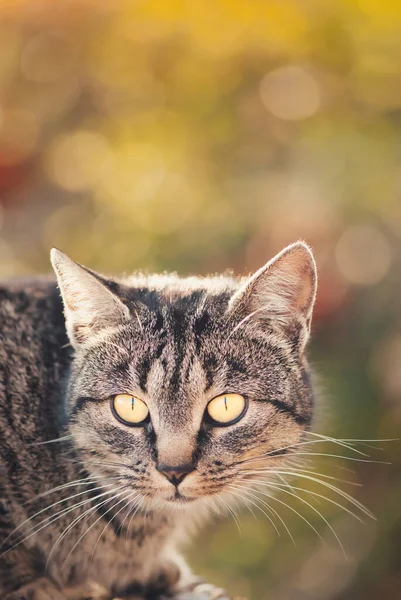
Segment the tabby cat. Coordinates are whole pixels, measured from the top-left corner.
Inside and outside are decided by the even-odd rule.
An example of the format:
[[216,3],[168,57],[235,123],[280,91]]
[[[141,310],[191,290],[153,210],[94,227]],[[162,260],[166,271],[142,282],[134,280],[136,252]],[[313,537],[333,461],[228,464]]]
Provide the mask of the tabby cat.
[[1,600],[60,600],[100,596],[106,598],[189,598],[191,592],[205,600],[228,598],[227,593],[194,577],[177,550],[214,509],[229,507],[237,489],[251,484],[259,469],[284,463],[288,447],[300,442],[310,425],[313,411],[313,393],[305,354],[317,284],[315,263],[309,247],[301,241],[288,247],[247,280],[223,276],[181,279],[173,275],[135,276],[123,279],[104,277],[74,262],[56,248],[50,253],[58,284],[49,277],[3,283],[0,288],[0,591]]

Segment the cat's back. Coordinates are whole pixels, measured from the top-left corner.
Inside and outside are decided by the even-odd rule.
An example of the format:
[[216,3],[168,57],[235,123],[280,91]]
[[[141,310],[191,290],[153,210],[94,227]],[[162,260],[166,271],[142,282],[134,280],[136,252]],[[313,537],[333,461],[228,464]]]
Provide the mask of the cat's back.
[[7,280],[0,280],[0,351],[3,364],[8,362],[10,350],[14,355],[26,354],[41,342],[45,344],[67,343],[63,318],[61,300],[54,280],[49,277],[38,277],[36,278],[18,278]]
[[13,428],[17,422],[35,422],[40,412],[46,410],[52,396],[59,388],[67,370],[69,361],[68,340],[65,331],[61,302],[55,281],[50,278],[40,277],[28,279],[23,278],[0,282],[0,429],[7,423],[8,428]]

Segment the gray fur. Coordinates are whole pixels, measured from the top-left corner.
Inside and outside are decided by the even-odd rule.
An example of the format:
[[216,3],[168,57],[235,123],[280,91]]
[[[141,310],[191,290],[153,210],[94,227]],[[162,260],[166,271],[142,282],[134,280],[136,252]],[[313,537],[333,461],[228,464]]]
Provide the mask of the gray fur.
[[[230,485],[248,478],[246,465],[298,441],[311,422],[313,402],[309,370],[304,354],[316,288],[316,272],[312,254],[304,243],[293,244],[247,281],[224,277],[180,279],[174,276],[138,276],[123,280],[105,278],[80,266],[55,249],[51,257],[64,303],[65,324],[60,296],[55,282],[45,279],[7,283],[0,287],[0,597],[4,599],[62,600],[68,597],[65,589],[94,582],[104,587],[110,597],[174,595],[198,585],[176,550],[222,496],[229,499]],[[204,422],[205,407],[212,398],[233,391],[250,399],[247,412],[239,422],[227,427],[212,427]],[[152,421],[145,427],[127,427],[114,418],[108,399],[121,392],[136,395],[147,403]],[[179,486],[180,500],[174,486],[155,468],[162,463],[169,465],[193,464],[194,470]],[[273,463],[286,460],[278,451]],[[210,598],[222,596],[210,590]]]

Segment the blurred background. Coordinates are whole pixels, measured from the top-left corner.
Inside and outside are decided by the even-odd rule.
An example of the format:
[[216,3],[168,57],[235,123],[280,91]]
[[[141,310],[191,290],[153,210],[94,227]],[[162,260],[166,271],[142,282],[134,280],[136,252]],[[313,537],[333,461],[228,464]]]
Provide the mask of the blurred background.
[[[319,267],[320,283],[310,355],[317,372],[321,394],[315,431],[342,438],[377,439],[401,437],[401,5],[400,0],[218,0],[209,3],[198,0],[63,0],[1,0],[0,5],[0,277],[49,271],[48,249],[55,244],[81,263],[107,273],[174,270],[180,274],[220,272],[229,269],[241,275],[256,269],[288,243],[303,238],[313,247]],[[339,445],[317,443],[313,453],[347,456],[343,459],[319,455],[309,467],[365,504],[379,519],[358,521],[321,495],[362,514],[337,492],[310,480],[295,480],[292,493],[299,494],[304,502],[284,491],[272,505],[280,513],[296,541],[296,548],[278,518],[279,537],[263,513],[251,505],[239,515],[241,534],[231,517],[210,525],[188,552],[192,565],[211,580],[251,600],[394,600],[401,595],[401,443],[394,441],[356,447],[378,463]],[[345,548],[345,558],[333,534],[316,509],[330,522]],[[337,482],[330,477],[348,480],[361,485]],[[303,514],[319,535],[294,511]],[[302,485],[309,489],[304,494],[294,489]]]

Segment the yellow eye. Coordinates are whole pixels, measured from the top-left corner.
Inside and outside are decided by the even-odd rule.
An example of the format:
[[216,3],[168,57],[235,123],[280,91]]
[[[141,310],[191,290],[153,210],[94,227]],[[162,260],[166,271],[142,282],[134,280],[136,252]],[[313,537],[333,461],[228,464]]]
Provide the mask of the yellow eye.
[[242,418],[246,410],[247,404],[246,399],[241,395],[232,393],[219,396],[210,401],[207,407],[207,411],[208,415],[215,424],[222,425],[230,425]]
[[149,413],[148,407],[143,401],[136,397],[126,394],[120,394],[111,399],[111,408],[114,415],[119,421],[129,426],[142,425],[148,421]]

